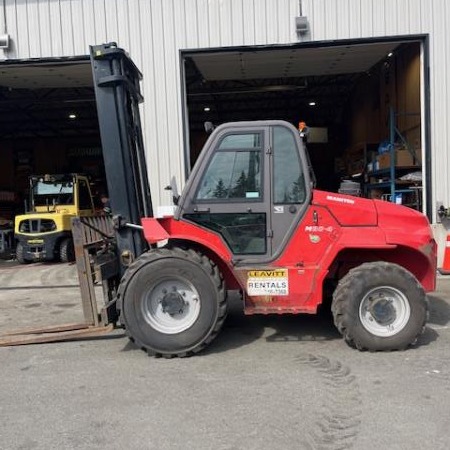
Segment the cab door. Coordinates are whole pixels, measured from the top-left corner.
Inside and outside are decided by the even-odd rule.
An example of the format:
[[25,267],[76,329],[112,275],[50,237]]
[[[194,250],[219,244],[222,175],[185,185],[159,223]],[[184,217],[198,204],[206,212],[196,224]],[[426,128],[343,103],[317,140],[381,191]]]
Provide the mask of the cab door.
[[272,258],[275,258],[283,251],[307,210],[311,194],[310,182],[308,175],[306,156],[302,142],[296,129],[285,122],[275,122],[270,128],[270,138],[271,142],[270,149],[270,165],[271,175],[270,186],[271,190],[270,199],[270,225],[272,237]]
[[269,163],[270,127],[258,125],[242,127],[237,124],[222,127],[211,139],[202,153],[186,190],[188,194],[181,202],[182,218],[195,223],[219,234],[225,242],[237,261],[252,259],[267,260],[272,251],[270,229],[270,167]]

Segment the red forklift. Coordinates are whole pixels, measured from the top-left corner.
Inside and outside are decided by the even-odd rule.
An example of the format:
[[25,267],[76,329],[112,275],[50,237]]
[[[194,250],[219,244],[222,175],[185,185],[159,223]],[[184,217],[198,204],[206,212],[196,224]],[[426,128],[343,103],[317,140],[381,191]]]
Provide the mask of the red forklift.
[[102,279],[106,303],[99,317],[95,306],[90,308],[93,325],[121,324],[134,344],[153,355],[167,357],[192,355],[204,349],[218,335],[227,315],[227,292],[241,292],[244,314],[314,314],[330,294],[334,324],[349,345],[360,350],[383,351],[404,349],[415,343],[425,326],[427,315],[426,292],[434,291],[436,282],[436,246],[427,218],[415,210],[387,202],[316,190],[313,185],[306,150],[297,130],[289,123],[277,120],[228,123],[214,129],[203,149],[181,195],[171,190],[176,207],[174,215],[161,218],[153,217],[138,107],[142,100],[139,84],[141,74],[125,52],[114,44],[90,47],[104,160],[113,221],[94,223],[92,219],[75,219],[74,228],[90,228],[84,235],[98,234],[101,250],[92,255],[93,244],[74,235],[83,299],[93,290],[91,271]]

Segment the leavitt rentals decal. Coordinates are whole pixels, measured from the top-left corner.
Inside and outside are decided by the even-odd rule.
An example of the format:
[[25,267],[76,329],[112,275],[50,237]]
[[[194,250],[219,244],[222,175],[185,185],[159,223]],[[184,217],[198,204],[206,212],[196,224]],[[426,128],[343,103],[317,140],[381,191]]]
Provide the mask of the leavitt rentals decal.
[[247,292],[249,296],[264,296],[268,295],[279,296],[285,296],[289,295],[288,269],[277,269],[275,270],[254,270],[248,271],[247,288]]

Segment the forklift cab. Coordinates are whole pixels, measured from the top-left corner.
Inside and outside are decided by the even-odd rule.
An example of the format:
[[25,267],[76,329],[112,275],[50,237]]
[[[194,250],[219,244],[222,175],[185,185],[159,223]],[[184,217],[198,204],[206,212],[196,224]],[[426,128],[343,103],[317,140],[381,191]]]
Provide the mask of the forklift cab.
[[280,253],[307,209],[312,193],[307,161],[302,142],[296,129],[285,121],[257,121],[225,124],[219,127],[213,132],[203,150],[180,200],[176,218],[197,224],[220,234],[232,253],[239,260],[271,260]]

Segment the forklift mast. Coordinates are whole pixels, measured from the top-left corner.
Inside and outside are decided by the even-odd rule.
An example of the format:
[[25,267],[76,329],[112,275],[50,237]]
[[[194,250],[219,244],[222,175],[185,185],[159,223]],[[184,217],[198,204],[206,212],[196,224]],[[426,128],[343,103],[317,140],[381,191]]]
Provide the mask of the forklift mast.
[[148,180],[139,110],[139,105],[143,100],[140,90],[141,73],[123,49],[117,47],[116,42],[90,47],[91,59],[100,133],[101,137],[107,184],[114,224],[116,230],[118,253],[121,257],[122,271],[126,260],[133,260],[148,249],[148,245],[142,234],[141,217],[153,217],[150,189]]

